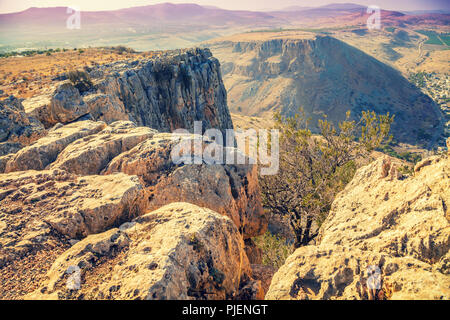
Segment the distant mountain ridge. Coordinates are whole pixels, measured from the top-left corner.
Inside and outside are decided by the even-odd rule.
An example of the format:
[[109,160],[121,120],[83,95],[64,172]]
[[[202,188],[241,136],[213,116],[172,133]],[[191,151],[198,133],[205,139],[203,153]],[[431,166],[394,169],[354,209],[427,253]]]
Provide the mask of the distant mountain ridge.
[[[66,28],[66,23],[70,15],[66,7],[32,8],[17,13],[0,14],[0,45],[18,47],[73,46],[91,46],[124,44],[139,50],[160,49],[170,49],[190,46],[203,41],[240,32],[259,29],[311,27],[330,27],[365,24],[368,17],[366,7],[349,3],[345,4],[332,4],[315,8],[291,8],[291,10],[263,12],[239,10],[227,10],[215,7],[189,3],[181,4],[164,3],[109,11],[82,11],[80,29],[71,30]],[[429,14],[409,16],[399,12],[382,10],[384,25],[418,23],[425,21],[430,24],[446,25],[450,24],[450,15]]]
[[[411,84],[398,71],[357,49],[333,37],[292,31],[292,32],[257,33],[237,35],[211,42],[208,46],[221,63],[224,82],[227,90],[230,111],[248,116],[270,117],[276,111],[285,116],[292,116],[298,113],[299,107],[303,108],[306,116],[311,119],[310,127],[314,132],[318,132],[317,121],[326,115],[328,119],[336,124],[345,119],[346,111],[350,110],[353,120],[359,120],[362,111],[374,111],[378,114],[389,113],[396,116],[392,128],[392,133],[396,140],[404,143],[429,145],[442,131],[438,108],[432,100]],[[432,132],[434,139],[423,139],[421,132]]]

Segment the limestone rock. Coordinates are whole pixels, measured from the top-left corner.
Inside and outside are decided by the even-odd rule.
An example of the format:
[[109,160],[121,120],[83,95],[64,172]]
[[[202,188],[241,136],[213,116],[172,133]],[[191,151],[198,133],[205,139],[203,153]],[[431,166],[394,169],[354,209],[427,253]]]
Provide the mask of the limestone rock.
[[57,158],[58,154],[67,146],[74,141],[100,131],[105,127],[105,123],[101,122],[85,121],[79,121],[49,131],[48,135],[39,139],[32,144],[22,149],[14,155],[14,157],[7,162],[5,170],[7,172],[29,170],[42,170],[44,169]]
[[[103,299],[221,299],[236,297],[239,293],[239,288],[250,284],[251,270],[243,248],[244,244],[238,230],[230,219],[208,209],[185,203],[173,203],[138,218],[115,229],[99,234],[89,236],[76,244],[59,257],[48,272],[48,280],[28,298],[49,298],[72,299],[76,298]],[[67,269],[79,267],[81,275],[79,290],[68,290],[66,284],[68,279]]]
[[[182,201],[209,208],[219,213],[229,216],[242,232],[245,239],[264,233],[267,226],[267,220],[264,215],[260,200],[259,184],[257,178],[257,166],[249,164],[243,165],[206,164],[204,159],[198,164],[175,164],[171,155],[181,143],[188,148],[192,148],[199,137],[192,135],[175,135],[162,133],[154,135],[152,139],[148,139],[127,152],[122,153],[111,161],[103,173],[121,172],[139,176],[147,187],[149,199],[149,205],[151,209],[156,209],[169,203]],[[204,141],[203,148],[208,146],[223,149],[223,153],[238,153],[238,149],[230,148],[224,148],[210,141]]]
[[[396,257],[383,253],[351,248],[343,246],[322,245],[320,246],[308,246],[297,249],[286,261],[284,265],[276,272],[272,280],[270,288],[265,298],[271,300],[279,300],[344,299],[348,300],[359,299],[444,299],[448,300],[450,296],[450,281],[449,276],[435,270],[428,264],[408,256],[404,257]],[[379,287],[375,284],[379,281]],[[377,288],[381,290],[371,290]]]
[[0,173],[4,173],[5,171],[7,162],[13,158],[15,153],[20,150],[23,146],[21,143],[15,142],[7,142],[9,141],[0,143]]
[[0,156],[2,156],[15,153],[20,150],[23,146],[21,143],[15,142],[10,142],[6,141],[8,142],[1,142],[0,145]]
[[[100,73],[100,79],[96,85],[98,93],[109,95],[112,101],[121,102],[126,113],[140,126],[147,126],[163,132],[173,131],[178,128],[192,129],[195,121],[202,121],[204,128],[216,128],[222,130],[234,127],[227,107],[226,92],[222,81],[219,62],[213,57],[208,49],[188,49],[167,52],[157,57],[149,59],[143,59],[126,64],[122,62],[103,68]],[[100,70],[93,70],[92,74],[98,73]]]
[[6,169],[6,165],[14,156],[14,154],[6,154],[8,155],[0,156],[0,173],[4,173]]
[[275,274],[276,270],[271,266],[259,264],[251,264],[252,274],[253,279],[261,281],[261,286],[264,293],[265,294],[267,293],[271,283],[273,275]]
[[[407,179],[396,179],[396,172],[393,179],[390,174],[395,171],[395,159],[386,157],[376,161],[370,165],[360,169],[344,191],[338,195],[332,206],[331,212],[322,226],[319,236],[320,244],[335,244],[363,248],[377,252],[385,252],[394,256],[411,256],[426,262],[435,263],[448,251],[450,244],[450,225],[446,217],[447,203],[450,203],[450,168],[448,159],[441,158],[435,165],[426,167],[414,177]],[[386,171],[391,172],[384,177]]]
[[133,117],[131,117],[127,114],[125,110],[122,102],[116,96],[112,96],[108,94],[94,93],[83,97],[85,102],[88,106],[90,115],[95,119],[101,120],[107,123],[111,123],[116,121],[125,120],[129,120],[133,121]]
[[[27,115],[23,106],[20,100],[12,96],[1,101],[0,102],[0,142],[13,142],[24,144],[28,144],[45,134],[45,128],[36,118]],[[1,155],[5,155],[4,151],[0,154]]]
[[33,97],[30,99],[24,101],[24,105],[27,112],[41,121],[47,128],[57,123],[63,123],[65,124],[76,120],[89,113],[89,108],[82,98],[78,89],[74,87],[70,81],[66,80],[56,85],[54,90],[51,94],[47,93],[43,95]]
[[72,122],[88,114],[94,119],[109,123],[120,120],[130,120],[141,126],[151,127],[159,131],[168,132],[179,128],[192,129],[195,121],[202,121],[204,128],[216,128],[223,131],[233,126],[227,106],[226,91],[222,81],[219,62],[213,57],[208,49],[185,49],[165,52],[151,58],[128,62],[120,61],[106,65],[96,66],[89,71],[94,85],[83,95],[68,81],[58,82],[44,94],[25,100],[24,105],[28,113],[36,117],[49,127],[58,122],[65,123]]
[[0,235],[0,260],[4,262],[20,257],[25,253],[30,252],[43,246],[50,235],[71,238],[80,238],[92,233],[102,232],[111,227],[140,214],[145,210],[146,204],[143,189],[136,176],[129,176],[121,173],[105,176],[94,176],[78,177],[63,171],[55,170],[31,171],[16,172],[0,175],[0,221],[6,224]]
[[[409,178],[399,177],[395,159],[387,157],[381,158],[357,171],[354,178],[336,198],[329,214],[321,228],[316,246],[308,246],[297,249],[275,275],[266,298],[275,299],[450,299],[449,255],[450,239],[450,227],[448,209],[450,201],[450,163],[446,156],[432,158],[416,168],[415,176]],[[379,279],[378,289],[371,290],[370,281]]]
[[147,127],[137,127],[133,122],[127,121],[119,121],[111,124],[98,133],[90,135],[82,139],[78,139],[66,147],[58,156],[55,162],[51,164],[51,168],[57,168],[81,175],[97,174],[109,164],[110,160],[122,153],[127,151],[143,141],[153,136],[157,132]]

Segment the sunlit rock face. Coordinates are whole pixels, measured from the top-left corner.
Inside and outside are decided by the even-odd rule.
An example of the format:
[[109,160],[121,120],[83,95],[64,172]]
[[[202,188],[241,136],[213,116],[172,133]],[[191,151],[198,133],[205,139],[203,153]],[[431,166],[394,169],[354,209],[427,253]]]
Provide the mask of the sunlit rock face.
[[296,250],[274,276],[266,298],[275,299],[450,299],[450,270],[449,266],[450,232],[450,219],[448,205],[450,201],[450,164],[447,156],[438,156],[426,160],[416,166],[415,176],[407,178],[401,176],[397,170],[398,165],[397,160],[388,157],[382,158],[358,170],[354,178],[336,198],[329,214],[321,228],[317,245],[306,246]]

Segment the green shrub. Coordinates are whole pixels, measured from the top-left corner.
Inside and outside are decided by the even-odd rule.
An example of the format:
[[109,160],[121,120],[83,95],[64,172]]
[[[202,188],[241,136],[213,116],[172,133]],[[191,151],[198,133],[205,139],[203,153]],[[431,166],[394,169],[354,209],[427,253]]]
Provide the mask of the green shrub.
[[281,237],[273,235],[268,231],[266,233],[253,239],[257,246],[262,249],[263,253],[263,265],[273,266],[275,269],[279,269],[284,263],[287,258],[294,250],[293,244],[289,244],[287,240]]

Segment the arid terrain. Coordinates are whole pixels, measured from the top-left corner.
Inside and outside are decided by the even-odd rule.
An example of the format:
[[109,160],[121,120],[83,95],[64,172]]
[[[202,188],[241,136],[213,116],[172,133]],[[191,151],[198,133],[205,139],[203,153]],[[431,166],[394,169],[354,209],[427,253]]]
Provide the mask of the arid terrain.
[[85,49],[59,50],[56,52],[50,51],[40,54],[29,56],[16,56],[0,59],[0,72],[2,76],[0,80],[0,89],[4,93],[0,96],[5,97],[9,95],[14,95],[21,98],[28,98],[43,92],[52,81],[52,79],[63,73],[73,70],[92,67],[101,64],[105,64],[122,60],[127,60],[140,58],[153,55],[157,53],[147,53],[123,52],[118,48],[87,48]]
[[427,144],[420,134],[423,130],[433,132],[433,141],[445,144],[445,136],[439,107],[390,65],[384,64],[354,47],[328,35],[298,31],[252,32],[219,39],[206,44],[221,62],[225,85],[228,91],[230,110],[236,113],[267,118],[277,111],[285,115],[296,114],[301,107],[311,119],[313,124],[324,115],[334,121],[341,121],[349,109],[356,120],[364,109],[374,110],[378,113],[389,112],[396,116],[392,131],[398,141],[413,145],[422,140],[423,147]]
[[[119,300],[450,300],[450,198],[449,13],[407,14],[383,9],[381,30],[366,30],[367,8],[351,4],[334,4],[318,8],[293,8],[277,11],[235,11],[189,4],[163,4],[118,10],[83,12],[82,30],[62,30],[67,8],[31,8],[19,13],[0,14],[0,30],[5,36],[0,42],[0,262],[0,299]],[[254,157],[239,142],[239,130],[276,128],[283,134],[278,150],[276,140],[253,139],[254,146],[268,145],[279,167],[272,177],[260,173],[268,164],[261,153]],[[280,199],[269,205],[272,194],[266,189],[273,177],[279,177]],[[373,128],[360,126],[361,111],[374,111]],[[299,241],[299,233],[307,229],[317,233],[306,242]],[[395,116],[393,123],[376,124],[386,112]],[[294,219],[297,208],[308,219],[305,225]],[[299,106],[311,121],[301,127]],[[62,41],[69,32],[79,33],[66,43]],[[35,38],[38,33],[47,34],[48,39]],[[205,136],[211,128],[218,136]],[[117,18],[115,29],[106,29]],[[228,161],[216,160],[219,153]]]

